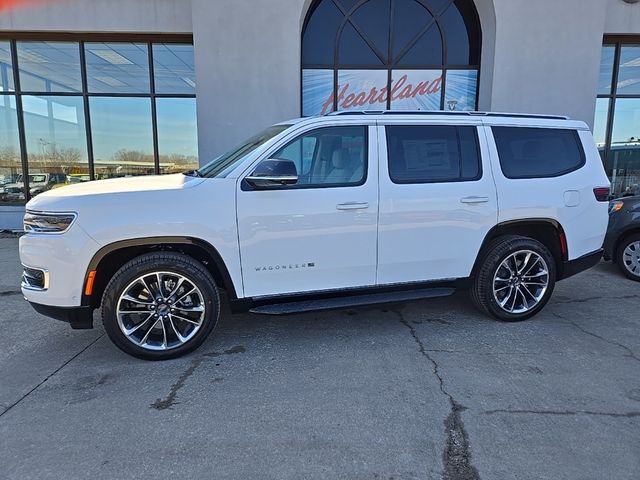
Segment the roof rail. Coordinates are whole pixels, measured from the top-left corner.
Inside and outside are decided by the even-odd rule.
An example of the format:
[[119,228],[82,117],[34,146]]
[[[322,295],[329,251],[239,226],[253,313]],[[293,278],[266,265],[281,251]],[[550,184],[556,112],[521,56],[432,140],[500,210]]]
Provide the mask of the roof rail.
[[569,116],[534,114],[517,114],[494,112],[462,111],[394,111],[386,110],[368,111],[344,111],[330,112],[324,116],[381,115],[413,115],[436,116],[473,116],[496,117],[521,118],[548,119],[559,120],[570,120]]

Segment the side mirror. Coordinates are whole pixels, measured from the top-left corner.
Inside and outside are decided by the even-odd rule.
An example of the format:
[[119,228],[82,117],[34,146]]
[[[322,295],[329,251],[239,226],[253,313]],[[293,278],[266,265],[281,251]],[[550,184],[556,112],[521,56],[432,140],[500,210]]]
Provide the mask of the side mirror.
[[297,170],[294,162],[290,160],[280,159],[269,159],[261,162],[249,176],[245,177],[246,182],[255,188],[260,189],[270,188],[296,184],[298,180]]

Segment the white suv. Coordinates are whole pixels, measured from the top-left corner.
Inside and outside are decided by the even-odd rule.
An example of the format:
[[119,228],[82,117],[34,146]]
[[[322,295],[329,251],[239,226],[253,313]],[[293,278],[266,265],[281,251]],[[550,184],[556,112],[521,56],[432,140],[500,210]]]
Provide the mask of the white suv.
[[608,220],[609,183],[590,131],[584,123],[551,116],[432,112],[345,112],[276,124],[198,170],[175,175],[108,180],[59,188],[40,195],[28,203],[20,254],[24,267],[23,294],[39,313],[70,322],[72,328],[92,328],[94,309],[101,308],[102,321],[111,340],[126,353],[151,360],[180,356],[198,347],[216,326],[220,313],[220,290],[225,290],[233,311],[281,314],[451,295],[457,288],[470,288],[476,306],[501,321],[519,321],[537,314],[550,299],[555,283],[599,262]]

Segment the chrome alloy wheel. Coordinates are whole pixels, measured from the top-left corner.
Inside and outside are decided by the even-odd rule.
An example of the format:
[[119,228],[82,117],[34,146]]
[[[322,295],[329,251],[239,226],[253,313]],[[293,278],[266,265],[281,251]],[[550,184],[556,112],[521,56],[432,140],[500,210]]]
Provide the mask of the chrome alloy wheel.
[[627,271],[636,276],[640,276],[640,241],[636,241],[629,244],[625,249],[622,256],[624,266]]
[[537,306],[544,297],[549,285],[549,271],[546,261],[537,253],[530,250],[522,250],[509,255],[500,265],[494,276],[493,283],[493,295],[495,300],[504,311],[511,314],[522,314],[530,311]]
[[117,309],[117,320],[119,327],[128,340],[140,347],[157,351],[174,349],[186,343],[194,337],[202,326],[206,311],[203,295],[199,288],[185,276],[170,272],[153,272],[142,275],[128,285],[118,300]]

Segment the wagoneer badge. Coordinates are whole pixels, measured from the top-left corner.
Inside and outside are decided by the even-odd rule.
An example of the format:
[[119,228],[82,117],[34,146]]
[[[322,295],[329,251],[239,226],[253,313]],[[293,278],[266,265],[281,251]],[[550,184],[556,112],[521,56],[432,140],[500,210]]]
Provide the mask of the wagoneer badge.
[[274,271],[291,270],[311,268],[315,268],[315,263],[302,263],[298,264],[278,265],[261,266],[254,267],[257,272],[262,271]]

